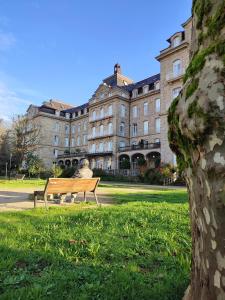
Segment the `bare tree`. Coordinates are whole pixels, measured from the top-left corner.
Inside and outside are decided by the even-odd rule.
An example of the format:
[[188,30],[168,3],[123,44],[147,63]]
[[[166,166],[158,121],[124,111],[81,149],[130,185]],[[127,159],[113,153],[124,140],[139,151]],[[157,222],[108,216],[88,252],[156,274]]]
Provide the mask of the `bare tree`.
[[183,171],[186,178],[189,194],[190,212],[192,232],[192,262],[191,283],[186,292],[184,299],[201,300],[225,300],[225,294],[225,0],[193,0],[193,32],[191,50],[191,61],[184,78],[185,83],[181,95],[175,99],[170,108],[168,117],[169,127],[169,137],[171,149],[176,153],[179,167]]
[[34,120],[30,119],[25,115],[21,115],[23,116],[17,116],[17,117],[13,119],[12,126],[10,133],[10,142],[12,150],[13,155],[16,160],[18,165],[21,166],[22,163],[26,158],[29,153],[34,153],[35,151],[38,147],[40,136],[40,127]]

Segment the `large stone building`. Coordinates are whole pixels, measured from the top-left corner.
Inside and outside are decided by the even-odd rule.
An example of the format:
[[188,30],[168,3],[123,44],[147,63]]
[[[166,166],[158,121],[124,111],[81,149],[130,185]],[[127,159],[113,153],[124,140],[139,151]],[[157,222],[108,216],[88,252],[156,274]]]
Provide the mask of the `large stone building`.
[[160,162],[175,164],[175,158],[169,147],[167,136],[168,127],[167,122],[167,111],[172,101],[179,93],[182,87],[182,79],[189,60],[189,47],[191,39],[192,23],[191,18],[182,25],[184,30],[173,34],[168,40],[169,46],[156,57],[160,64],[160,73],[137,82],[123,75],[119,64],[114,65],[114,73],[103,80],[88,102],[80,106],[74,107],[56,100],[49,100],[39,107],[32,105],[27,109],[28,116],[36,121],[41,127],[41,140],[37,154],[43,159],[47,167],[51,167],[53,163],[69,165],[76,165],[84,157],[88,157],[92,168],[101,168],[107,170],[116,170],[124,168],[129,160],[131,168],[129,172],[135,173],[137,169],[137,161],[141,158],[146,159],[149,166],[153,167]]

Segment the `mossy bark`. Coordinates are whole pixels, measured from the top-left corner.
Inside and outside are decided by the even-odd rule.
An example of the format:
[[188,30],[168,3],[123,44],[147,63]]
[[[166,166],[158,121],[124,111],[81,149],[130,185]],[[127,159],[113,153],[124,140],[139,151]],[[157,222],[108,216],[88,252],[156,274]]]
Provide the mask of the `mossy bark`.
[[190,212],[192,232],[192,262],[191,283],[184,296],[184,300],[225,300],[225,0],[193,0],[193,29],[191,51],[191,61],[184,79],[184,87],[180,96],[174,100],[169,110],[168,120],[169,124],[169,139],[171,148],[177,155],[178,164],[185,176],[189,193]]

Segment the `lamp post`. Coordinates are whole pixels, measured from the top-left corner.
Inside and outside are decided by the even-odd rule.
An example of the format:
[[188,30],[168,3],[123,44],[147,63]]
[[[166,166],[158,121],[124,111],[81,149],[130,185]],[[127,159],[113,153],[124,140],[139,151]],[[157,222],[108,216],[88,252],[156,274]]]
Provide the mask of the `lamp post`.
[[8,172],[8,162],[6,162],[5,175],[5,176],[7,180]]
[[11,178],[11,169],[12,157],[12,153],[10,153],[9,167],[9,181]]

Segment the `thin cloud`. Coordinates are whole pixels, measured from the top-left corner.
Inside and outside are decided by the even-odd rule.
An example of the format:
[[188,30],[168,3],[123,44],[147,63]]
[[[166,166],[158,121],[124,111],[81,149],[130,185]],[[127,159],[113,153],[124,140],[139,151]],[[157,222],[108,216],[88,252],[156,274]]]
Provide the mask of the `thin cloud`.
[[3,51],[7,50],[11,48],[15,45],[16,41],[16,39],[14,35],[12,33],[8,32],[9,33],[1,31],[0,32],[0,50]]
[[26,108],[33,102],[20,97],[16,92],[10,89],[7,85],[2,82],[0,82],[0,118],[1,118],[7,121],[11,119],[13,115],[25,113],[26,109]]

